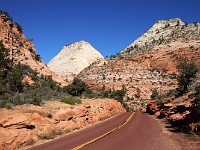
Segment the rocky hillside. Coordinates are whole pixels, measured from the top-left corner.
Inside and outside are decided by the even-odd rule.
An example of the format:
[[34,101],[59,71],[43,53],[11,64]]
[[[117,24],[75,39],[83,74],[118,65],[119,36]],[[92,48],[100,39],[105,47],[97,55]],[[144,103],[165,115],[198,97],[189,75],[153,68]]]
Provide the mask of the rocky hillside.
[[66,134],[78,129],[82,128],[120,113],[125,112],[124,108],[122,107],[120,103],[114,100],[106,99],[98,99],[94,100],[88,99],[83,99],[82,103],[74,106],[70,105],[57,101],[46,101],[43,106],[28,105],[16,106],[12,110],[2,109],[1,107],[0,116],[1,116],[0,121],[0,133],[1,137],[0,144],[0,149],[2,150],[7,149],[11,150],[12,149],[17,149],[23,147],[27,145],[31,145],[37,142],[38,143],[44,142],[45,140],[52,139],[59,135]]
[[87,67],[94,62],[100,60],[104,57],[87,42],[82,40],[82,41],[77,42],[64,46],[62,50],[60,51],[58,55],[57,55],[48,63],[48,67],[58,75],[64,79],[71,80],[72,80],[74,75],[76,75],[86,67]]
[[24,34],[22,30],[22,27],[17,23],[13,23],[12,19],[8,14],[4,12],[0,12],[0,39],[5,46],[6,48],[10,50],[10,57],[16,65],[17,64],[19,63],[29,65],[32,69],[37,71],[39,73],[45,75],[50,75],[52,76],[54,80],[63,85],[66,85],[66,82],[50,70],[42,60],[39,54],[38,55],[31,39],[27,39]]
[[194,93],[190,92],[188,93],[186,93],[182,96],[176,98],[173,96],[168,97],[163,99],[161,103],[161,101],[156,101],[154,100],[148,101],[147,107],[147,111],[146,112],[159,118],[162,119],[164,118],[168,120],[168,121],[177,133],[178,132],[182,132],[189,133],[194,132],[200,135],[200,120],[199,113],[198,115],[195,111],[194,104],[194,100],[195,98],[193,97]]
[[186,43],[187,43],[193,40],[200,40],[200,23],[196,22],[189,24],[182,22],[179,18],[175,18],[175,19],[164,20],[160,20],[156,22],[153,26],[140,37],[131,44],[120,53],[121,56],[127,56],[135,54],[144,53],[151,51],[156,46],[161,45],[165,45],[169,43],[171,43],[175,41],[180,41]]
[[[148,31],[137,40],[133,43],[139,43],[141,46],[146,43],[146,46],[150,49],[144,53],[141,53],[133,50],[129,51],[125,50],[117,57],[100,61],[93,64],[88,67],[81,72],[78,77],[82,79],[87,83],[88,83],[91,89],[97,91],[121,89],[124,84],[127,91],[127,96],[124,98],[128,100],[127,103],[131,106],[135,108],[139,106],[144,106],[147,100],[151,99],[152,91],[155,89],[162,95],[166,94],[177,87],[177,83],[175,77],[177,73],[177,57],[181,56],[186,57],[195,61],[200,65],[200,44],[199,23],[188,25],[187,26],[178,19],[174,19],[167,21],[159,21]],[[166,43],[164,42],[158,43],[152,46],[151,43],[147,44],[148,39],[151,39],[154,34],[149,34],[155,30],[160,36],[162,35],[158,33],[163,33],[164,39],[172,39],[170,38],[169,29],[172,28],[176,34],[181,30],[180,26],[187,30],[187,34],[178,35],[181,36],[176,39],[170,40]],[[168,23],[170,24],[164,29],[163,24],[165,24]],[[155,34],[155,39],[159,38]],[[176,25],[179,20],[178,28]],[[147,38],[147,36],[151,36],[151,38]]]

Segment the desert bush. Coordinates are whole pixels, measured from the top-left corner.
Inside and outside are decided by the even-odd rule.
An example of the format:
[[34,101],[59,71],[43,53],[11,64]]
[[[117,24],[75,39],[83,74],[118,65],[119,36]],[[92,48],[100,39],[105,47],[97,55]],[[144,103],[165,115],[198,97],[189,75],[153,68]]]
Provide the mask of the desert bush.
[[0,14],[2,14],[6,15],[7,19],[13,21],[13,20],[9,13],[4,11],[0,10]]
[[82,102],[80,98],[78,97],[63,97],[61,100],[61,102],[72,105],[79,104],[83,103]]
[[188,95],[188,98],[191,99],[195,98],[195,93],[192,93]]
[[158,98],[159,94],[157,90],[158,89],[153,89],[151,97],[151,99],[155,99]]
[[200,115],[200,86],[197,86],[195,89],[195,99],[193,103],[194,107],[194,109],[197,115]]
[[63,91],[65,91],[69,93],[70,95],[75,96],[81,96],[83,92],[91,93],[91,91],[88,87],[86,83],[80,79],[76,78],[74,78],[73,82],[67,86],[63,87]]
[[172,96],[173,96],[177,95],[177,91],[175,89],[173,90],[169,90],[166,94],[167,97]]
[[197,74],[197,73],[199,69],[197,65],[193,60],[189,61],[188,58],[179,57],[181,58],[177,58],[177,59],[179,63],[177,66],[178,71],[179,73],[177,77],[178,87],[177,89],[178,95],[179,96],[183,94],[188,91],[188,87],[192,81],[196,78]]
[[12,108],[12,104],[7,100],[4,100],[0,102],[0,108],[4,108],[11,109]]
[[38,96],[33,96],[32,99],[31,103],[35,105],[41,105],[42,101],[42,99]]
[[14,24],[15,24],[19,32],[22,33],[23,32],[23,28],[22,27],[19,23],[15,22]]
[[37,61],[41,61],[41,56],[38,54],[36,54],[34,59]]

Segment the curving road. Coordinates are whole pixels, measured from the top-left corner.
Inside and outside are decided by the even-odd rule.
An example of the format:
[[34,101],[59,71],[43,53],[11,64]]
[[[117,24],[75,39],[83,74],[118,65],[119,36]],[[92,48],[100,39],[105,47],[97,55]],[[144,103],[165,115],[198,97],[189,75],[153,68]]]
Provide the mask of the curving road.
[[137,111],[134,115],[130,112],[126,112],[107,120],[85,129],[75,133],[66,136],[52,141],[47,143],[30,148],[29,150],[69,150],[71,149],[76,150],[80,148],[84,150],[162,150],[175,149],[173,145],[168,141],[169,139],[163,135],[161,127],[154,117]]

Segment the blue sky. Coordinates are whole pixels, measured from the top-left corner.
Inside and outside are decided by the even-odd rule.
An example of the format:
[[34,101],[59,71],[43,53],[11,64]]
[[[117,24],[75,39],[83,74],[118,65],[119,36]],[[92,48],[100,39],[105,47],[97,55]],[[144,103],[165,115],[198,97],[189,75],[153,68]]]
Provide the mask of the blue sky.
[[174,18],[179,18],[183,21],[189,23],[200,21],[200,0],[0,0],[0,10],[7,11],[12,16],[14,21],[20,24],[23,28],[24,33],[27,38],[32,39],[38,54],[40,55],[45,63],[48,63],[54,56],[58,54],[65,45],[82,40],[90,42],[92,46],[100,52],[104,57],[107,56],[113,55],[121,51],[135,40],[153,25],[158,20],[162,20]]

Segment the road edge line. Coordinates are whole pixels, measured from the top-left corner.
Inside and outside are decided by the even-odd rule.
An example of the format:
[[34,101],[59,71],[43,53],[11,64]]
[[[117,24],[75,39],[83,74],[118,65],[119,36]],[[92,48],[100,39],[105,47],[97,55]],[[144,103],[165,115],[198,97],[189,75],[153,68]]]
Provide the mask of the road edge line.
[[133,116],[135,113],[134,111],[126,120],[123,124],[109,131],[104,134],[103,133],[100,137],[99,135],[98,137],[91,140],[80,145],[76,147],[71,149],[72,150],[78,150],[92,143],[96,142],[96,141],[101,139],[102,138],[103,138],[108,135],[117,130],[121,128],[130,121]]

